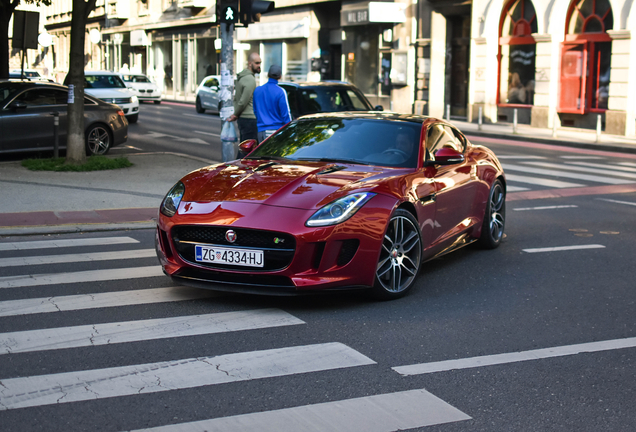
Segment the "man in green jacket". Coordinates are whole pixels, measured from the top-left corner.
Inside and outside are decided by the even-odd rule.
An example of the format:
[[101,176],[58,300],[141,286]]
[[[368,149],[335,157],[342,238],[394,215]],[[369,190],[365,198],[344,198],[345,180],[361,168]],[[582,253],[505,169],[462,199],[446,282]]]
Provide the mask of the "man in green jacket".
[[248,63],[246,68],[237,75],[237,81],[235,86],[234,107],[234,114],[226,119],[231,122],[237,120],[240,134],[240,141],[251,139],[257,139],[257,121],[253,109],[252,96],[256,86],[255,74],[261,73],[261,59],[258,53],[254,52],[248,56]]

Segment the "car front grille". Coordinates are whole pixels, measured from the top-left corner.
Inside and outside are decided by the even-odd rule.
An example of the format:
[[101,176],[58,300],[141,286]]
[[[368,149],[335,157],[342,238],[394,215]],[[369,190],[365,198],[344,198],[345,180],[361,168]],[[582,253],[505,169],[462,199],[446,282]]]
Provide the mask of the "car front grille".
[[[186,261],[211,268],[240,270],[245,271],[273,271],[283,269],[291,264],[295,251],[295,239],[291,234],[277,232],[239,228],[204,226],[178,226],[172,229],[172,238],[176,249],[180,257]],[[213,245],[227,247],[246,248],[264,250],[264,267],[257,267],[195,262],[195,246],[198,244]],[[227,230],[233,230],[236,234],[236,240],[232,243],[225,239]]]
[[125,104],[132,103],[132,98],[106,98],[101,100],[105,101],[103,102],[118,104]]

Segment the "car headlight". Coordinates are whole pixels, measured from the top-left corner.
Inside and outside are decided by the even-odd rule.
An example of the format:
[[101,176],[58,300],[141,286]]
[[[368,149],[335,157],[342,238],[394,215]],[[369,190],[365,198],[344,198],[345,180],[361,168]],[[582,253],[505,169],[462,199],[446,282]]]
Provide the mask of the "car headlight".
[[357,193],[340,198],[326,205],[313,214],[306,222],[306,226],[310,227],[334,225],[344,222],[351,217],[368,201],[377,194],[369,192]]
[[177,182],[167,194],[161,203],[160,212],[166,216],[171,217],[176,213],[180,203],[185,191],[185,185],[181,182]]
[[132,103],[137,103],[138,101],[138,97],[134,95],[133,95],[131,99],[132,99]]

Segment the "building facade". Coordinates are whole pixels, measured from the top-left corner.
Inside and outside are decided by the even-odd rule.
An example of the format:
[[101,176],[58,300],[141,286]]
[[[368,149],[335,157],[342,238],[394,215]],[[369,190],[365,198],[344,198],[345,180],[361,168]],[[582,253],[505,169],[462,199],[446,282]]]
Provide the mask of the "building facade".
[[[276,63],[282,66],[284,81],[347,80],[360,88],[374,104],[395,111],[477,121],[480,112],[485,122],[512,122],[516,112],[517,121],[540,127],[596,128],[599,121],[606,133],[632,136],[636,134],[636,79],[636,52],[631,34],[636,25],[633,0],[418,0],[372,1],[349,0],[276,0],[274,11],[262,16],[261,21],[234,31],[235,74],[244,67],[249,52],[259,52],[263,60],[261,82],[265,82],[269,65]],[[146,73],[162,86],[167,99],[193,101],[196,87],[205,76],[220,73],[220,47],[213,0],[99,0],[87,24],[86,69],[128,70]],[[45,9],[43,23],[54,43],[37,57],[58,81],[62,81],[68,70],[71,0],[58,0]]]

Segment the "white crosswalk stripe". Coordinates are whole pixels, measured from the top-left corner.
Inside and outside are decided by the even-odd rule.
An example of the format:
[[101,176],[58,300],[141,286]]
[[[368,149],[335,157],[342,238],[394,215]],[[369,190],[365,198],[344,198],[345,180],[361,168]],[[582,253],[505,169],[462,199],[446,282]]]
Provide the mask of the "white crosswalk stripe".
[[262,309],[264,310],[231,312],[193,316],[186,316],[158,319],[110,323],[61,328],[46,329],[7,333],[0,333],[0,354],[60,349],[75,347],[104,345],[138,341],[246,330],[303,324],[304,322],[282,311],[274,309]]
[[375,364],[373,360],[340,343],[319,344],[224,355],[212,357],[189,358],[173,361],[37,376],[14,378],[0,380],[0,410],[4,410],[139,394],[144,394],[241,381]]
[[85,262],[111,260],[123,260],[141,258],[155,257],[156,253],[154,249],[141,249],[136,250],[109,252],[98,252],[82,254],[51,255],[30,257],[17,257],[0,259],[0,267],[17,266],[28,266],[50,264],[70,263],[75,262]]
[[212,291],[182,287],[160,288],[110,292],[28,299],[10,300],[0,302],[0,317],[35,314],[102,308],[128,306],[181,301],[216,297],[223,295]]
[[72,239],[45,240],[39,241],[12,242],[0,243],[0,251],[40,249],[71,247],[98,246],[139,243],[139,241],[129,237],[108,237],[104,238],[94,238]]
[[623,179],[614,178],[585,174],[581,174],[562,170],[546,169],[523,165],[502,163],[502,165],[505,171],[510,171],[514,172],[518,171],[528,173],[553,177],[571,178],[575,179],[588,181],[596,183],[611,184],[616,185],[634,183],[634,181]]
[[537,166],[562,170],[575,171],[589,173],[593,173],[600,174],[606,176],[612,176],[632,179],[636,179],[636,174],[632,173],[620,172],[613,170],[598,168],[578,166],[573,164],[559,164],[544,162],[526,162],[527,165]]

